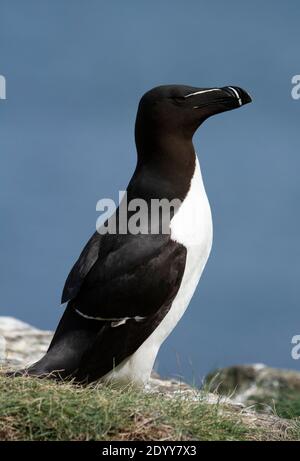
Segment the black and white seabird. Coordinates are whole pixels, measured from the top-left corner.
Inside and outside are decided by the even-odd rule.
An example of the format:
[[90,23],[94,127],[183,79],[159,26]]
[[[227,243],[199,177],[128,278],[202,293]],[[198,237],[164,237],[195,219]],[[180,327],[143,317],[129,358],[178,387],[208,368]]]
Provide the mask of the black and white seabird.
[[[138,157],[136,168],[127,188],[127,201],[138,198],[150,203],[151,199],[179,199],[181,203],[170,217],[168,233],[107,233],[102,235],[97,231],[87,243],[66,280],[61,303],[68,303],[47,353],[42,359],[27,369],[26,373],[39,376],[47,374],[64,379],[70,377],[79,382],[88,382],[113,379],[141,384],[145,384],[149,378],[159,348],[171,332],[185,311],[195,290],[210,253],[212,242],[212,223],[210,207],[203,184],[199,163],[193,147],[192,138],[198,127],[210,116],[239,107],[252,101],[247,92],[239,87],[201,88],[179,85],[158,86],[147,92],[141,99],[138,109],[135,128],[135,137]],[[116,215],[118,220],[120,214],[117,208]]]

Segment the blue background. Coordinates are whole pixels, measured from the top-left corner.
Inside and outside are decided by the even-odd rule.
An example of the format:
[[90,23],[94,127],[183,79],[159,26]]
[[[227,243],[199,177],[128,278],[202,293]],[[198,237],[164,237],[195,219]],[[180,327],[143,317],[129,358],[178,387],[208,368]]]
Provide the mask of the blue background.
[[300,5],[298,1],[212,1],[153,1],[0,0],[0,71],[7,79],[7,101],[0,101],[0,205],[1,209],[0,272],[0,314],[15,316],[42,328],[54,328],[62,312],[59,303],[61,291],[68,272],[95,227],[97,201],[104,197],[118,198],[118,190],[125,189],[135,165],[134,124],[138,100],[144,92],[159,84],[180,83],[203,87],[233,85],[245,87],[253,96],[253,104],[209,119],[194,137],[214,218],[214,245],[208,265],[188,310],[180,323],[161,349],[158,359],[158,371],[164,375],[180,375],[199,382],[204,374],[216,367],[240,363],[261,362],[280,367],[299,368],[300,363],[291,359],[291,337],[300,333],[299,282],[299,190],[300,145],[299,126],[300,102],[291,98],[291,77],[299,73]]

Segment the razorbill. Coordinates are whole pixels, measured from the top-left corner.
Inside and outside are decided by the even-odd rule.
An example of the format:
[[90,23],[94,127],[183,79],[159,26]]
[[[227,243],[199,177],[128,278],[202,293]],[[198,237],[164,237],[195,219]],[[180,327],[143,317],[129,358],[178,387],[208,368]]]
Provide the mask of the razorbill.
[[[162,232],[161,222],[165,216],[159,216],[159,231],[134,233],[127,232],[96,232],[87,243],[66,280],[62,296],[62,303],[68,302],[47,353],[42,359],[27,369],[26,373],[39,376],[49,375],[65,379],[70,377],[79,382],[91,382],[99,379],[124,381],[145,384],[149,378],[159,348],[171,332],[185,311],[195,290],[210,253],[212,242],[212,223],[210,207],[203,184],[200,167],[193,145],[192,138],[198,127],[210,116],[239,107],[252,101],[247,92],[239,87],[199,88],[181,85],[158,86],[148,92],[140,99],[135,126],[135,137],[137,152],[137,166],[127,188],[127,200],[143,199],[148,205],[154,199],[179,200],[168,220],[168,232]],[[119,207],[114,217],[120,222]],[[132,214],[128,213],[128,221]]]

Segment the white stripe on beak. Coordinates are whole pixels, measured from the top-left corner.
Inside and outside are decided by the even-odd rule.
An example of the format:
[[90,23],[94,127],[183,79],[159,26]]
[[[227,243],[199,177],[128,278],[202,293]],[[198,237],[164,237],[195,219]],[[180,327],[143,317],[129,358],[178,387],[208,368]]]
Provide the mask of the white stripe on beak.
[[202,90],[192,93],[189,94],[184,97],[187,98],[192,96],[206,93],[216,91],[222,91],[221,89],[217,88],[214,89]]
[[240,106],[242,105],[242,101],[238,92],[235,88],[229,86],[228,88],[232,90],[236,96],[238,100],[238,102]]

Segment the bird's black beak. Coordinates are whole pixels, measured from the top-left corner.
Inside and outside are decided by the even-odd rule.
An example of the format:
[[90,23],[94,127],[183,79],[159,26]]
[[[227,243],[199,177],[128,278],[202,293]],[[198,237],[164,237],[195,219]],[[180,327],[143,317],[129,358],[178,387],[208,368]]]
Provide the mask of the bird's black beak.
[[241,106],[251,102],[252,100],[251,96],[243,89],[239,87],[232,86],[228,86],[220,89],[222,91],[232,97],[234,102],[238,101],[238,105]]
[[197,110],[199,117],[203,120],[213,115],[240,107],[251,102],[252,100],[249,94],[242,88],[235,86],[225,86],[227,87],[215,88],[195,88],[195,90],[185,95],[185,99],[191,108]]

